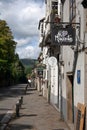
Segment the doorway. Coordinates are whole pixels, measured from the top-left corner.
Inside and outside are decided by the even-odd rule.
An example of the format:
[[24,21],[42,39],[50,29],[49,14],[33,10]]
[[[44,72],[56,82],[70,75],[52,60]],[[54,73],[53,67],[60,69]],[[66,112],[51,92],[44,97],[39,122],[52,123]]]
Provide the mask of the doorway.
[[68,122],[73,123],[74,121],[74,102],[73,98],[74,100],[73,95],[73,77],[72,73],[67,73],[67,81],[66,79],[67,85],[67,118]]

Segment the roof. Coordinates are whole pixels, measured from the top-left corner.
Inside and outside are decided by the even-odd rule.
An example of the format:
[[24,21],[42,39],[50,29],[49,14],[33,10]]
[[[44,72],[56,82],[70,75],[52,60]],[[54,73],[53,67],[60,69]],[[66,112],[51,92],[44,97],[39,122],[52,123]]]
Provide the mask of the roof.
[[45,17],[43,17],[39,22],[38,30],[39,28],[40,30],[40,25],[45,19]]

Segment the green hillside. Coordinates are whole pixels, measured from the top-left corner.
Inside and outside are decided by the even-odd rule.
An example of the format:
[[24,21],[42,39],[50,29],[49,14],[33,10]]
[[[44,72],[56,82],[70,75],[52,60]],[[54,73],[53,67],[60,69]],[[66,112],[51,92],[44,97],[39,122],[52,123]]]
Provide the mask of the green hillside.
[[20,59],[20,60],[25,68],[25,71],[26,75],[30,75],[32,72],[32,70],[35,66],[37,62],[37,60],[35,59]]
[[20,59],[22,63],[25,67],[32,67],[33,68],[37,61],[36,59]]

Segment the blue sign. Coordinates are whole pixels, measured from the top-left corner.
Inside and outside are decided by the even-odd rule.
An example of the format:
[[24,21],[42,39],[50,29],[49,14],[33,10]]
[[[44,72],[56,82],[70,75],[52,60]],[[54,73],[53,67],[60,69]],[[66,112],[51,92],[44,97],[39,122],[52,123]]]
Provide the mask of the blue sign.
[[80,84],[81,82],[81,70],[77,70],[77,83]]

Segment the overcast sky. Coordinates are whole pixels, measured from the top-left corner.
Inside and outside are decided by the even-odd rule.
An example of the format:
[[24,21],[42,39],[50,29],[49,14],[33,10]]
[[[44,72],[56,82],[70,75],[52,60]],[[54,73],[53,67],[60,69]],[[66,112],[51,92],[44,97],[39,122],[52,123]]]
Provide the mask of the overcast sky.
[[14,38],[17,43],[16,51],[19,55],[20,58],[37,58],[39,54],[40,50],[39,45],[39,37],[38,24],[40,19],[44,17],[45,13],[43,12],[45,11],[44,6],[44,0],[0,0],[0,19],[5,20],[6,20],[7,23],[12,31]]

